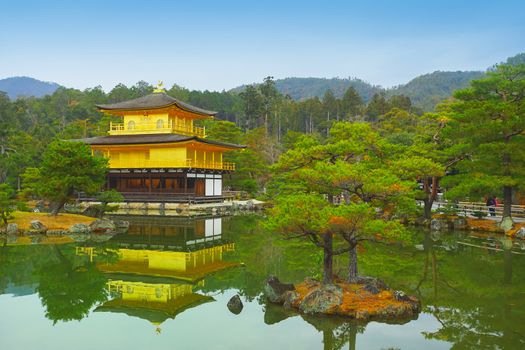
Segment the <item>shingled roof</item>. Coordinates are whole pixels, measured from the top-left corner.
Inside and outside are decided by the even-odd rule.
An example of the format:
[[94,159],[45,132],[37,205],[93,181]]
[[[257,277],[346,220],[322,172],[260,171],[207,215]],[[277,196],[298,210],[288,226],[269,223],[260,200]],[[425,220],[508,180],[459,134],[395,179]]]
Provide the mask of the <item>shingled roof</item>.
[[150,134],[144,135],[116,135],[104,136],[72,140],[73,141],[78,141],[93,145],[119,145],[142,144],[174,143],[192,141],[234,149],[239,149],[246,148],[246,146],[201,138],[194,136],[187,136],[176,134]]
[[181,101],[164,93],[154,93],[138,98],[112,104],[95,105],[98,109],[108,111],[119,111],[140,110],[157,109],[175,106],[183,110],[201,115],[211,117],[217,114],[217,112],[203,109]]

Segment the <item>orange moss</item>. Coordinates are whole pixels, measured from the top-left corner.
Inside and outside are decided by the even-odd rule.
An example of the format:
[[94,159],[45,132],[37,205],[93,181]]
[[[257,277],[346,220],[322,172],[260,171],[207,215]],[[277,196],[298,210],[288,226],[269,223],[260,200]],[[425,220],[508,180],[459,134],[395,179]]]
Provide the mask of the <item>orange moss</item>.
[[467,225],[470,229],[474,230],[478,230],[490,232],[494,232],[503,233],[504,231],[498,226],[498,222],[493,220],[483,219],[467,218]]
[[38,220],[42,222],[48,229],[55,230],[65,230],[77,223],[89,224],[97,219],[93,218],[75,214],[60,214],[56,216],[51,216],[46,213],[22,212],[17,211],[13,213],[14,219],[10,220],[10,222],[16,223],[20,229],[25,230],[30,229],[30,222],[33,220]]
[[525,223],[515,223],[513,228],[506,233],[509,236],[514,237],[520,229],[521,229],[525,227]]
[[[506,232],[499,226],[499,221],[487,219],[482,219],[472,218],[468,217],[470,218],[466,218],[468,230],[485,232],[490,233],[498,233],[502,234]],[[525,223],[514,223],[514,227],[505,234],[509,236],[513,236],[523,227],[525,227]],[[433,218],[441,219],[445,219],[451,221],[459,216],[449,216],[442,214],[434,214]]]

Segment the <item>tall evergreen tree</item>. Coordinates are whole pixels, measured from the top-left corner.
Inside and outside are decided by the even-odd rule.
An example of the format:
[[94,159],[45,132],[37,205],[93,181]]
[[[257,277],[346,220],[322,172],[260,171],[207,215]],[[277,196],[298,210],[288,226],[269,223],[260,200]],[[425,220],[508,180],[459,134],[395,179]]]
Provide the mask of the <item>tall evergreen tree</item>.
[[448,136],[457,143],[458,147],[470,154],[470,159],[461,163],[460,174],[450,178],[449,184],[455,183],[456,185],[449,194],[453,196],[475,196],[479,197],[502,191],[503,197],[503,213],[504,221],[508,222],[511,217],[512,196],[515,189],[525,184],[525,64],[515,66],[505,65],[497,66],[495,70],[487,73],[487,78],[473,81],[470,88],[457,91],[454,95],[456,101],[451,104],[449,116],[450,120],[447,128]]
[[338,101],[335,97],[332,90],[328,89],[325,93],[322,100],[322,105],[323,111],[326,117],[325,124],[326,122],[326,133],[328,137],[329,129],[333,122],[334,121],[339,119],[338,114]]
[[370,121],[376,121],[380,115],[382,115],[388,112],[390,108],[388,103],[385,98],[383,94],[375,93],[367,106],[366,111],[367,119]]
[[261,118],[264,113],[263,97],[257,88],[252,85],[248,85],[244,91],[240,95],[243,101],[244,123],[243,127],[250,129],[261,126]]
[[362,99],[358,93],[354,88],[355,87],[350,86],[346,91],[343,96],[341,100],[341,111],[347,120],[355,120],[355,116],[356,117],[362,114],[364,103]]

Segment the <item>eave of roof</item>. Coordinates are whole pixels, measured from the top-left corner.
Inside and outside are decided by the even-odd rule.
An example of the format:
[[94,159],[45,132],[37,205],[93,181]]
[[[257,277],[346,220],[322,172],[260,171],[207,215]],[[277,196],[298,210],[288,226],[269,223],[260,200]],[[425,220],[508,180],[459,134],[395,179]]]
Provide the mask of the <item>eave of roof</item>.
[[126,145],[149,144],[177,143],[184,142],[194,141],[196,142],[234,149],[241,149],[246,148],[246,146],[201,138],[194,136],[188,136],[176,134],[145,134],[143,135],[113,135],[71,140],[72,141],[77,141],[86,143],[90,145]]
[[153,93],[148,95],[134,99],[117,103],[96,105],[99,110],[108,112],[109,113],[119,111],[125,111],[146,110],[166,108],[172,106],[176,106],[181,109],[186,111],[204,116],[212,117],[215,116],[218,112],[206,110],[192,105],[172,97],[164,93]]

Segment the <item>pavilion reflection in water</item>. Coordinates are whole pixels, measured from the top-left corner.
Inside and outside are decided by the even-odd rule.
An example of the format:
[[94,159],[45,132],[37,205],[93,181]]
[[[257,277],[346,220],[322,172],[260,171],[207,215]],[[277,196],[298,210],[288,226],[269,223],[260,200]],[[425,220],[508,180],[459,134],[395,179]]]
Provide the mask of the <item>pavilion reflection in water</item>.
[[[204,286],[204,277],[211,274],[240,264],[223,260],[223,253],[235,251],[234,244],[222,238],[222,218],[211,218],[196,220],[171,220],[167,222],[132,222],[128,233],[115,236],[109,243],[118,247],[115,251],[119,257],[116,263],[98,262],[97,268],[108,275],[107,287],[111,299],[95,309],[95,312],[115,312],[145,319],[157,326],[157,331],[160,332],[160,324],[169,318],[173,319],[183,311],[214,300],[212,297],[194,292],[196,288]],[[91,260],[97,261],[96,247],[77,247],[77,254],[88,255]]]

